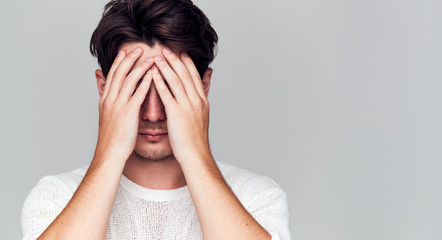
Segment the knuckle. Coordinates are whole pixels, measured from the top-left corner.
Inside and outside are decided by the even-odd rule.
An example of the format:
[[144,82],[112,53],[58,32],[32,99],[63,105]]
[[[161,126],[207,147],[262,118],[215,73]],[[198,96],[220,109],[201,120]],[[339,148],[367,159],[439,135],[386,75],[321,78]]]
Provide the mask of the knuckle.
[[203,106],[203,104],[201,98],[198,97],[194,100],[196,101],[193,101],[195,106],[199,109]]
[[111,108],[109,101],[103,101],[102,106],[102,110],[106,111]]
[[207,98],[204,98],[203,101],[204,105],[208,107],[209,107],[210,103],[209,105],[209,102]]
[[115,76],[113,77],[118,76],[122,74],[122,70],[119,68],[117,68],[114,73],[113,76]]
[[149,64],[147,61],[143,61],[142,63],[141,61],[140,67],[143,68],[147,67]]
[[123,75],[125,75],[123,71],[121,69],[117,69],[114,73],[113,78],[119,78],[126,77]]
[[178,86],[176,87],[180,88],[179,83],[180,85],[180,81],[179,78],[172,76],[168,79],[170,79],[170,84],[173,86]]
[[206,104],[204,100],[200,98],[199,105],[200,109],[204,109],[203,110],[206,108]]
[[179,61],[177,57],[173,54],[170,54],[167,58],[169,59],[167,60],[173,63],[177,63]]
[[183,75],[187,77],[188,75],[186,74],[186,70],[184,66],[180,64],[177,64],[173,67],[176,68],[176,72],[181,74],[185,74],[186,75]]
[[198,100],[196,102],[196,107],[201,111],[203,111],[209,108],[208,102],[207,100],[200,97],[198,97]]
[[128,54],[128,58],[132,58],[131,59],[135,58],[140,54],[141,50],[140,48],[139,51],[132,51]]
[[157,65],[159,70],[162,71],[160,70],[165,68],[165,61],[158,61],[160,62],[156,61],[155,64],[156,65]]
[[199,107],[200,106],[202,107],[204,104],[204,100],[199,96],[194,96],[193,99],[195,99],[194,102],[196,105],[197,106]]
[[143,72],[144,74],[147,70],[151,65],[152,64],[146,61],[143,61],[143,62],[139,64],[138,68],[140,68]]
[[160,94],[164,96],[168,93],[168,90],[166,88],[162,87],[158,90],[162,93]]
[[125,99],[120,96],[116,99],[115,100],[112,106],[113,109],[119,109],[125,105],[126,101],[126,99]]
[[100,111],[105,109],[105,101],[101,101],[100,99],[99,105],[99,109]]

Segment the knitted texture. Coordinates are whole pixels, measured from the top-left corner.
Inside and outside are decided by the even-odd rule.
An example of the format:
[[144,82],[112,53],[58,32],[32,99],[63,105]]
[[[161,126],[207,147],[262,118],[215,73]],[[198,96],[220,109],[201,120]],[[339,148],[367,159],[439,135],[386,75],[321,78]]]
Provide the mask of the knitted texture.
[[[195,209],[187,186],[171,190],[157,190],[145,188],[138,185],[122,175],[119,187],[109,221],[106,239],[162,239],[166,240],[173,239],[202,239],[202,233]],[[261,226],[271,234],[273,239],[290,240],[289,223],[289,217],[286,194],[275,181],[268,177],[252,173],[246,170],[240,169],[225,163],[217,161],[217,164],[227,183],[242,204]],[[53,176],[44,176],[31,191],[25,201],[22,211],[21,221],[23,233],[23,239],[36,239],[50,224],[58,215],[68,203],[79,185],[89,166],[85,166],[77,170]]]

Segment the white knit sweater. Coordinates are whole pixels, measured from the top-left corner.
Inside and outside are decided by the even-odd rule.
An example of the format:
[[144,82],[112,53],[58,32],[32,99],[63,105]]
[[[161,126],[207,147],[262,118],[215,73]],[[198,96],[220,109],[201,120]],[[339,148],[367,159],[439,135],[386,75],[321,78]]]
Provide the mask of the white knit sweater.
[[[187,186],[171,190],[155,190],[141,187],[122,175],[118,191],[108,226],[107,239],[202,239],[202,233],[195,209]],[[286,194],[275,181],[268,177],[252,173],[221,162],[216,162],[229,186],[249,213],[272,235],[272,239],[290,239],[289,224],[289,217]],[[89,166],[85,166],[74,171],[52,176],[44,176],[28,195],[23,206],[21,219],[23,234],[23,239],[36,239],[50,224],[68,203],[79,185]]]

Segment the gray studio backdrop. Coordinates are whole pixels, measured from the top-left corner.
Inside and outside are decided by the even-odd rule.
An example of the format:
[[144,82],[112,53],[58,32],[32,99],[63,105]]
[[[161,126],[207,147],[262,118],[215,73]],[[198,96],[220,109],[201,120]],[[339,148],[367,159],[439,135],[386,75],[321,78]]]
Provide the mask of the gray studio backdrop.
[[[265,1],[209,1],[197,0],[196,4],[208,15],[220,37],[218,55],[213,64],[214,72],[210,95],[211,109],[211,146],[216,159],[272,177],[288,193],[292,239],[367,239],[442,239],[442,162],[442,65],[442,1],[415,1],[383,0],[349,1],[310,0],[306,1],[281,0]],[[0,101],[1,111],[0,138],[1,181],[0,239],[21,239],[20,212],[25,197],[41,177],[72,170],[89,163],[93,156],[98,130],[98,96],[94,75],[97,64],[88,51],[90,36],[100,17],[105,1],[78,0],[74,1],[24,1],[2,0],[0,4]]]

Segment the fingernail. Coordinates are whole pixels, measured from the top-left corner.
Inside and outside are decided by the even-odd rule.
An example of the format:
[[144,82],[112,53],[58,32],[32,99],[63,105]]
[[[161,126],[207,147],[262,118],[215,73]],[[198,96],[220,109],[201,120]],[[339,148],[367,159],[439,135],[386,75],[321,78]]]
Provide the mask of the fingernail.
[[140,48],[136,48],[132,51],[135,53],[138,53],[142,50]]
[[151,75],[151,69],[150,69],[145,73],[149,75],[150,73]]
[[169,48],[165,47],[166,48],[163,48],[164,53],[169,54],[171,53],[171,50]]
[[148,58],[144,60],[147,62],[152,62],[153,60],[153,58],[152,57],[148,57]]
[[157,67],[154,67],[153,69],[153,73],[158,74],[159,72],[159,71]]
[[155,57],[155,60],[158,61],[163,61],[164,60],[162,56],[159,55]]
[[121,49],[118,53],[117,57],[119,57],[123,55],[124,53],[123,49],[122,51]]
[[182,52],[182,56],[184,57],[188,57],[189,55],[188,56],[187,52]]

